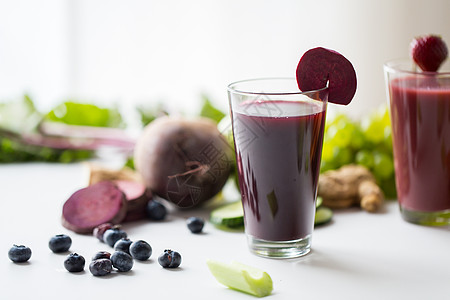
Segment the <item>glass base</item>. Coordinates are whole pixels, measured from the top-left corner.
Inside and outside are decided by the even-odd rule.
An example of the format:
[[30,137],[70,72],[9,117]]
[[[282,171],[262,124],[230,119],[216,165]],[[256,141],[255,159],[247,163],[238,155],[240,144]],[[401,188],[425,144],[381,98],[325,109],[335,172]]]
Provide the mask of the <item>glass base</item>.
[[294,258],[299,257],[305,255],[309,253],[311,248],[311,234],[302,239],[287,241],[269,241],[256,238],[250,235],[247,235],[247,239],[250,250],[255,254],[259,256],[271,258]]
[[450,226],[450,209],[436,212],[428,212],[409,210],[405,208],[400,205],[400,209],[401,213],[403,219],[411,223],[429,226]]

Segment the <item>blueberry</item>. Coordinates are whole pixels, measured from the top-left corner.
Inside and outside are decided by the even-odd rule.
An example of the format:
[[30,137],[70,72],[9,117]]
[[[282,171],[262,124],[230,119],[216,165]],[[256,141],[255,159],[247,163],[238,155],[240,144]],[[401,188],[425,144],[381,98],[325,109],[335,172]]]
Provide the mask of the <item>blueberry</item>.
[[64,262],[64,267],[70,272],[80,272],[84,270],[85,262],[85,261],[84,257],[76,253],[72,253],[70,254],[69,254]]
[[152,200],[147,203],[146,211],[147,217],[151,220],[159,221],[164,219],[166,217],[167,211],[166,207],[160,202],[156,200]]
[[51,251],[55,253],[60,253],[68,251],[72,244],[72,240],[71,239],[68,235],[63,234],[59,234],[52,237],[49,242],[48,245]]
[[118,269],[119,272],[127,272],[131,270],[133,266],[133,258],[128,254],[122,251],[115,251],[111,256],[111,261],[114,268]]
[[121,239],[117,241],[114,245],[114,250],[117,251],[122,251],[128,253],[126,254],[130,254],[130,246],[132,243],[132,241],[130,239],[126,238],[121,238]]
[[92,261],[100,259],[110,259],[111,255],[109,252],[105,251],[101,251],[97,252],[92,258]]
[[138,240],[138,241],[133,242],[130,247],[130,253],[133,258],[141,261],[145,261],[145,260],[149,259],[152,254],[152,248],[147,242],[142,240]]
[[16,245],[14,244],[10,249],[8,253],[8,257],[14,262],[25,262],[29,260],[31,256],[32,252],[30,248],[26,246],[22,245]]
[[101,258],[93,261],[90,263],[89,268],[90,272],[95,276],[104,276],[112,272],[112,263],[110,259],[105,258]]
[[110,246],[113,247],[116,242],[122,238],[127,238],[127,233],[124,231],[118,228],[113,228],[106,230],[103,236],[104,241]]
[[196,217],[191,217],[187,219],[187,226],[189,230],[193,233],[198,233],[202,232],[204,225],[204,220],[200,218]]
[[158,257],[158,261],[161,266],[165,268],[177,268],[181,263],[181,256],[178,252],[170,250],[171,249],[167,249]]
[[110,223],[105,223],[98,226],[93,229],[93,236],[94,236],[99,240],[102,242],[104,242],[104,239],[103,239],[105,231],[114,227],[114,225]]

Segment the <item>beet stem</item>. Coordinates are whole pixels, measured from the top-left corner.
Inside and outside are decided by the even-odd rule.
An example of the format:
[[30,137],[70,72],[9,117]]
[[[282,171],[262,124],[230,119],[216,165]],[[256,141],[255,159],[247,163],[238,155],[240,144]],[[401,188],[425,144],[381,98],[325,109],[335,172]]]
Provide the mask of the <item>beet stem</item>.
[[191,167],[195,165],[197,166],[196,168],[189,170],[183,173],[180,173],[173,175],[168,176],[169,179],[172,179],[178,177],[184,176],[195,173],[200,172],[200,175],[202,175],[209,171],[210,167],[209,165],[201,164],[200,162],[194,161],[188,161],[185,163],[187,167]]

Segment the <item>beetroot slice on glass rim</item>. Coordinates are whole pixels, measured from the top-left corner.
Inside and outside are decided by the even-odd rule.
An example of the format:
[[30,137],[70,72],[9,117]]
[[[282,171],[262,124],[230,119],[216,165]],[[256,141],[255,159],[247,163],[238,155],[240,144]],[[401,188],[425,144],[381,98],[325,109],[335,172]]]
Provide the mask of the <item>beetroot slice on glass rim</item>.
[[309,50],[302,56],[297,67],[296,76],[298,85],[301,91],[307,91],[320,89],[326,87],[328,81],[329,92],[328,101],[335,104],[346,105],[350,103],[356,91],[357,82],[356,73],[350,61],[336,51],[327,49],[321,47],[317,47]]

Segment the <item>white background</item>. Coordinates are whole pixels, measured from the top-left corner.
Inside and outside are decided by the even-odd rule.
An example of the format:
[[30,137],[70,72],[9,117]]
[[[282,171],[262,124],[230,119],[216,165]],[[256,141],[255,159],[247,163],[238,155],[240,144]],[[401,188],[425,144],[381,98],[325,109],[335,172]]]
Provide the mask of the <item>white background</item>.
[[349,0],[324,0],[318,1],[292,0],[272,1],[242,0],[214,1],[207,0],[193,1],[171,0],[164,1],[72,0],[24,0],[12,1],[0,0],[0,101],[9,100],[28,92],[43,111],[68,98],[110,105],[118,105],[129,112],[137,105],[164,101],[169,108],[190,113],[197,113],[200,103],[200,95],[205,92],[222,109],[227,110],[226,85],[233,81],[255,77],[276,76],[294,76],[298,61],[304,51],[316,46],[324,46],[341,52],[353,63],[358,75],[358,89],[355,99],[345,111],[356,116],[385,103],[384,78],[381,64],[389,59],[408,56],[410,42],[414,36],[430,33],[440,34],[450,44],[450,0],[383,0],[371,1]]

